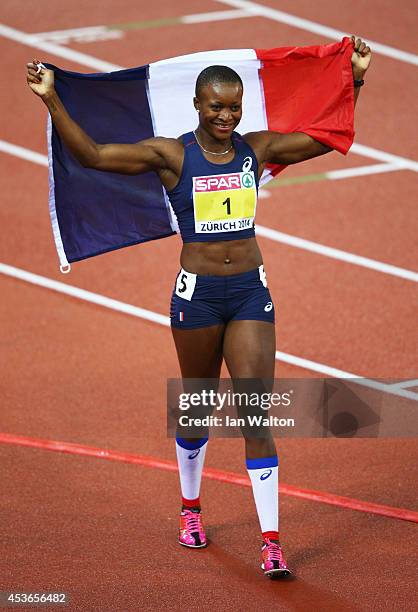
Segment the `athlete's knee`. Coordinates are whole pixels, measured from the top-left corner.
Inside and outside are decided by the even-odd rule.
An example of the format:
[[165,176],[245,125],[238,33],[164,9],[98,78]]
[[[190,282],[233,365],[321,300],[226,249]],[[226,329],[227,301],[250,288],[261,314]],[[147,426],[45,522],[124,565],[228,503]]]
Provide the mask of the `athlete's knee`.
[[268,457],[275,456],[277,453],[275,443],[273,438],[270,434],[270,436],[263,438],[245,438],[246,446],[246,454],[247,458],[253,458]]

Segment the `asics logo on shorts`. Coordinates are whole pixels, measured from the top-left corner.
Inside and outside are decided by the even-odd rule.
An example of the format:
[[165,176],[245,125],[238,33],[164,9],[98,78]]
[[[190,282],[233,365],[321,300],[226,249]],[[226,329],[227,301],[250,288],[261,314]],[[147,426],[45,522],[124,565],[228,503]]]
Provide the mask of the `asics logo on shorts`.
[[265,480],[272,474],[272,469],[269,469],[260,476],[260,480],[264,481]]
[[195,458],[199,455],[201,449],[199,448],[197,449],[191,453],[188,457],[189,460],[193,460]]
[[270,312],[272,310],[273,306],[272,302],[268,302],[264,308],[265,313],[266,312]]

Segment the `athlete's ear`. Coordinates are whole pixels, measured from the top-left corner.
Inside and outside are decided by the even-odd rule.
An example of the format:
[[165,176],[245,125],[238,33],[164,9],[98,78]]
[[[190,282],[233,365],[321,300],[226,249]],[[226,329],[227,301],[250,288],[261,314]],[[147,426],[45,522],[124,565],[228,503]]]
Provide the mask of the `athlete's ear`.
[[193,103],[195,108],[197,111],[198,112],[200,112],[200,105],[199,101],[197,97],[194,97],[193,99]]

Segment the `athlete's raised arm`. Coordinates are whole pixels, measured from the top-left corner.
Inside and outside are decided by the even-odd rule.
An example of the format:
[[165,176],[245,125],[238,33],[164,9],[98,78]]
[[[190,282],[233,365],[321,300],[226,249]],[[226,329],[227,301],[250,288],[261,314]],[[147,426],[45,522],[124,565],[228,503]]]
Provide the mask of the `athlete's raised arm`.
[[27,82],[33,92],[41,98],[47,107],[55,127],[66,146],[74,156],[84,167],[125,174],[137,174],[149,171],[155,171],[160,174],[160,178],[170,187],[180,175],[183,156],[183,145],[175,139],[161,138],[152,138],[132,144],[98,144],[84,132],[82,128],[70,117],[56,91],[54,85],[54,72],[45,68],[40,69],[39,62],[35,61],[27,64]]
[[[297,132],[288,134],[281,134],[270,131],[262,131],[246,134],[245,139],[252,147],[261,163],[292,164],[296,163],[322,155],[331,151],[331,147],[325,145],[306,134],[301,132]],[[351,59],[354,83],[354,105],[356,105],[360,90],[361,82],[369,66],[371,58],[371,49],[359,38],[352,36],[353,46],[353,53]]]

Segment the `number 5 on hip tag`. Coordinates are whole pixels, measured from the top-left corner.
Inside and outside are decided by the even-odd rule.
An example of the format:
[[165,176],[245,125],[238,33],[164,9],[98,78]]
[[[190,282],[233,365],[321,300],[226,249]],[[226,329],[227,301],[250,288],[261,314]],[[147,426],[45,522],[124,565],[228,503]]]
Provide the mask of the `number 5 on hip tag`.
[[187,272],[182,268],[178,275],[176,282],[176,286],[175,291],[176,295],[186,300],[191,301],[195,288],[196,283],[197,275],[192,273]]

